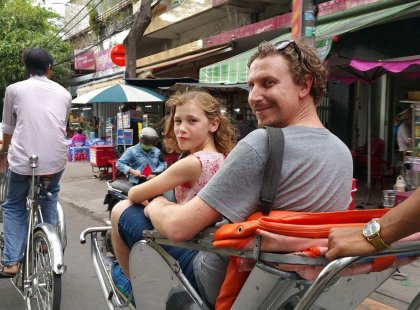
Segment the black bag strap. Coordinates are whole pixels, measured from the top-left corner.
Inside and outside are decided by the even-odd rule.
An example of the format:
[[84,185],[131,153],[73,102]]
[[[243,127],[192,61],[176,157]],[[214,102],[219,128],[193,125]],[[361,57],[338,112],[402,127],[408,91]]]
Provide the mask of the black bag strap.
[[258,205],[262,213],[266,215],[270,212],[277,191],[278,185],[282,170],[284,147],[284,134],[281,128],[265,127],[268,135],[268,156],[267,161],[264,172],[263,181],[260,192],[259,201]]

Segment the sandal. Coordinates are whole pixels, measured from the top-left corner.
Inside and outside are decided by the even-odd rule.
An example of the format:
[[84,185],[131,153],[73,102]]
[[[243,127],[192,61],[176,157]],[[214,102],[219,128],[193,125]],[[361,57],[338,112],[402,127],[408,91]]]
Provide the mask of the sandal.
[[6,266],[1,266],[0,269],[0,278],[12,278],[17,274],[15,273],[11,273],[4,271],[4,267]]

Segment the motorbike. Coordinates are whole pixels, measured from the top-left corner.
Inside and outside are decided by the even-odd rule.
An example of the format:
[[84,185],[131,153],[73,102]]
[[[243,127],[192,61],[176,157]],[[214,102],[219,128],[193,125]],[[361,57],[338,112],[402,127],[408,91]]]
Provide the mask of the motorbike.
[[111,212],[114,206],[120,201],[124,200],[128,198],[128,192],[134,185],[126,180],[121,180],[107,181],[107,188],[108,186],[107,192],[105,196],[103,204],[108,206],[106,210],[110,212],[109,214],[111,214]]
[[[107,188],[108,186],[107,192],[105,196],[103,204],[107,205],[107,209],[110,215],[114,206],[119,202],[128,198],[128,192],[134,185],[126,179],[119,179],[107,182]],[[173,191],[168,191],[163,194],[164,197],[171,201],[175,201],[175,196]],[[138,185],[144,182],[148,179],[144,176],[140,176]],[[153,175],[157,175],[160,173],[154,172]]]

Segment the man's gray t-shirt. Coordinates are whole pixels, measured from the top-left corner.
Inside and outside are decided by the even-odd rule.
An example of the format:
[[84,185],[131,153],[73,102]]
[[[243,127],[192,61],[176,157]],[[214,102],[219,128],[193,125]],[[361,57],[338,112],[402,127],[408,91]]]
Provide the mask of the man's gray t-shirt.
[[[319,212],[343,210],[347,209],[351,199],[351,188],[353,169],[351,153],[345,144],[325,128],[311,128],[299,126],[290,126],[283,129],[285,142],[282,171],[275,200],[273,204],[273,209],[279,209],[309,212]],[[260,129],[252,132],[239,142],[216,174],[200,192],[198,196],[232,222],[241,222],[246,220],[250,215],[258,210],[257,204],[268,154],[268,138],[265,129]],[[199,252],[194,262],[195,275],[201,292],[208,301],[214,303],[225,274],[227,260],[212,253]]]

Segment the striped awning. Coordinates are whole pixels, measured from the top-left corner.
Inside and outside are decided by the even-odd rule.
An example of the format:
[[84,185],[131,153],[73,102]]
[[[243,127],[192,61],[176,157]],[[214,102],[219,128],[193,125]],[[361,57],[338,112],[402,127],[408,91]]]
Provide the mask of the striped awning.
[[[341,34],[358,30],[378,24],[384,23],[393,18],[404,15],[419,9],[420,0],[418,0],[371,12],[354,16],[348,18],[317,25],[315,32],[316,40],[316,46],[321,58],[325,59],[329,52],[331,47],[333,37]],[[213,64],[200,69],[199,80],[200,83],[217,83],[230,84],[245,83],[248,74],[247,61],[256,50],[257,47],[225,60]],[[286,33],[270,41],[274,43],[284,40],[291,39],[291,33]]]

